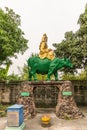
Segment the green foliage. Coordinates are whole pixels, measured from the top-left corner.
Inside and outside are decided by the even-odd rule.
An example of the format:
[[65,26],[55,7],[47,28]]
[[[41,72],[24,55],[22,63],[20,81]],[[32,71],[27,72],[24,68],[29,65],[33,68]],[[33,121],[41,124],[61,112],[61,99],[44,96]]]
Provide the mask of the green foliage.
[[56,54],[57,57],[61,57],[59,58],[66,56],[64,57],[69,57],[70,55],[71,59],[71,60],[74,66],[73,69],[67,70],[69,69],[64,69],[65,72],[71,72],[73,73],[77,71],[77,69],[81,69],[82,68],[86,69],[87,67],[87,5],[86,5],[84,13],[80,15],[79,20],[78,18],[78,23],[80,26],[80,27],[74,34],[72,31],[68,32],[65,33],[65,37],[62,41],[61,43],[56,43],[52,45],[55,47],[55,50],[54,50]]
[[83,71],[76,77],[80,80],[87,80],[87,71]]
[[85,71],[83,71],[79,74],[77,75],[69,73],[64,73],[62,77],[62,80],[87,80],[87,71],[83,70]]
[[18,66],[18,68],[20,75],[20,79],[23,80],[28,80],[28,65],[26,64],[25,63],[22,69]]
[[10,75],[6,76],[6,80],[9,82],[10,81],[17,81],[21,80],[21,77],[18,75],[13,73]]
[[64,73],[62,77],[62,80],[77,80],[76,76],[74,74],[68,73]]
[[1,75],[0,73],[0,80],[2,81],[6,80],[7,82],[12,81],[17,81],[22,80],[20,75],[12,73],[13,74],[7,75]]
[[22,53],[23,54],[28,47],[27,45],[28,39],[27,41],[24,37],[24,33],[21,29],[20,27],[21,19],[20,21],[20,16],[14,13],[12,9],[10,9],[6,8],[6,11],[2,11],[4,10],[0,9],[0,64],[1,65],[7,62],[8,60],[9,62],[11,57],[15,57],[16,58],[18,53]]
[[36,74],[37,75],[37,79],[40,81],[43,80],[41,81],[45,81],[47,76],[48,75],[44,74],[46,75]]
[[87,5],[86,5],[84,13],[80,15],[79,20],[78,18],[78,23],[80,26],[81,27],[77,30],[76,35],[77,37],[80,50],[80,51],[82,58],[80,62],[81,64],[81,61],[83,66],[82,66],[85,70],[87,67]]
[[6,63],[6,67],[4,68],[0,67],[0,80],[5,80],[7,78],[8,72],[11,62],[7,62],[9,63]]
[[8,112],[6,112],[8,107],[12,105],[10,104],[0,104],[0,117],[6,117],[7,113]]
[[[11,63],[12,65],[11,57],[13,57],[17,58],[17,54],[19,53],[23,54],[28,47],[27,45],[28,39],[27,41],[24,37],[24,33],[21,29],[20,27],[21,23],[20,17],[17,13],[16,15],[15,13],[12,9],[8,9],[7,7],[6,7],[4,12],[1,8],[0,11],[0,79],[3,80],[7,79],[8,77],[7,78],[9,68],[10,66]],[[1,67],[1,65],[3,65],[6,67]]]

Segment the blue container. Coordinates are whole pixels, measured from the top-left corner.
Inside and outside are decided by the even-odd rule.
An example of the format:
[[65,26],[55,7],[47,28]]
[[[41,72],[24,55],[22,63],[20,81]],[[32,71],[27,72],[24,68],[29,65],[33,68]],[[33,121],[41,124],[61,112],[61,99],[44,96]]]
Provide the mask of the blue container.
[[10,126],[19,126],[23,123],[24,119],[23,112],[23,105],[16,104],[14,105],[10,106],[12,107],[8,107],[7,112],[7,125]]

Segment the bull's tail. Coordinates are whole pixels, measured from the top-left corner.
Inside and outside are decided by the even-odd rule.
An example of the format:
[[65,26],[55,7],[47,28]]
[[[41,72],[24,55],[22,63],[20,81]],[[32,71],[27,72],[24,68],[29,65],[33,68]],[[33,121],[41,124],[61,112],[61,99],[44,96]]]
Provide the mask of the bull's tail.
[[30,64],[30,57],[27,61],[28,67]]

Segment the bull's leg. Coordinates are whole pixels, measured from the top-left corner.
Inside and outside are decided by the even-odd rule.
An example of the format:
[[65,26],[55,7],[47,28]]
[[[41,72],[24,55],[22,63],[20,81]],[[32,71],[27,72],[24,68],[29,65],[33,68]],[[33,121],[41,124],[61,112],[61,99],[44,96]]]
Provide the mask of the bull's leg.
[[34,80],[37,80],[36,73],[35,71],[30,71],[29,74],[29,81],[33,80],[32,79],[33,76]]
[[46,80],[49,81],[50,80],[50,76],[48,74]]
[[36,79],[37,81],[36,72],[35,71],[32,71],[32,75],[35,81]]
[[32,79],[32,75],[30,70],[29,74],[29,78],[28,78],[30,82]]
[[58,73],[56,72],[54,72],[55,79],[57,82],[58,78]]
[[37,67],[37,63],[33,65],[35,66],[32,67],[32,75],[35,81],[37,80],[36,72],[38,65]]
[[46,79],[48,82],[50,79],[51,74],[52,76],[52,72],[49,72]]
[[33,73],[33,77],[35,81],[37,80],[36,73]]

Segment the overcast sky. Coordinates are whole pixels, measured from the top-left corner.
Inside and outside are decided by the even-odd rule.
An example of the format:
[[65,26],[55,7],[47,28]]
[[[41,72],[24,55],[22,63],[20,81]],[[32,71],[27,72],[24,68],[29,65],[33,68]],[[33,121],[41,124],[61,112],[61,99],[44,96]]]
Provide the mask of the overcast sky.
[[8,7],[14,10],[15,13],[20,15],[21,17],[21,28],[24,32],[25,34],[25,38],[29,40],[29,44],[28,42],[29,49],[25,52],[23,56],[19,55],[17,60],[13,58],[13,64],[11,67],[9,72],[12,73],[10,72],[14,71],[14,73],[18,73],[17,68],[17,66],[22,67],[28,58],[31,54],[32,53],[39,53],[39,46],[43,33],[46,33],[48,37],[48,47],[53,48],[52,45],[54,43],[58,43],[62,41],[64,37],[64,33],[68,31],[72,31],[75,32],[79,27],[77,24],[78,19],[80,14],[84,12],[85,6],[87,2],[87,0],[0,0],[0,6],[3,10],[5,8],[3,7]]

